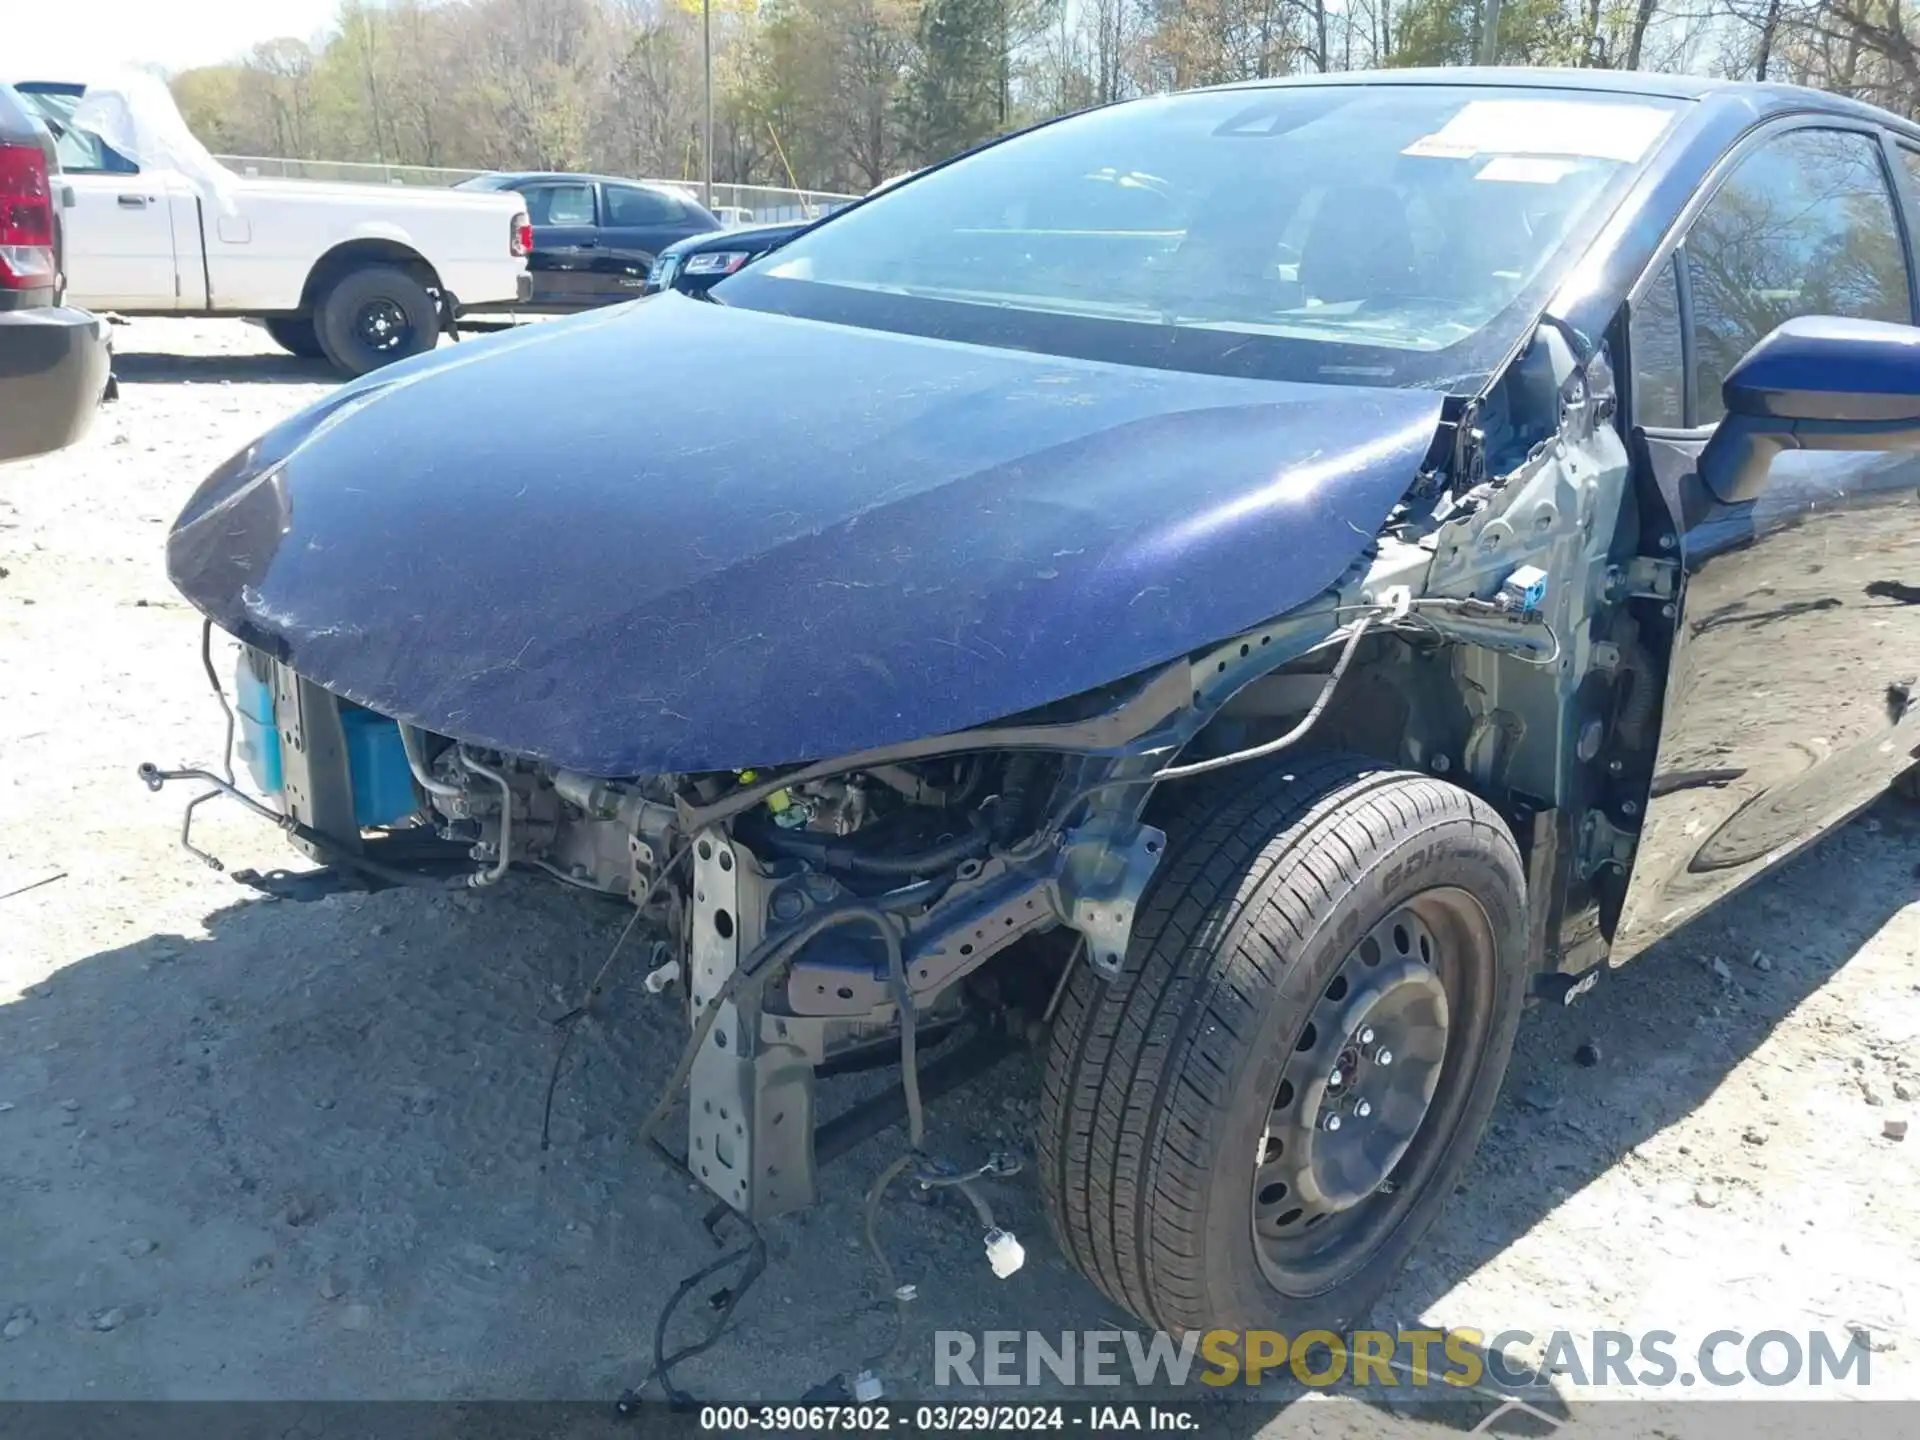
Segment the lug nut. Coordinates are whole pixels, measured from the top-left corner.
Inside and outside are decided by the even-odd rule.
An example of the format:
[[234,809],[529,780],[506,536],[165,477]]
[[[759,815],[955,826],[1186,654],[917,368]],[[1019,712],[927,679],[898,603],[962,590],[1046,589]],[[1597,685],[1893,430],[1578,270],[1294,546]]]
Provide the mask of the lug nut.
[[1375,1037],[1373,1029],[1369,1026],[1361,1030],[1358,1036],[1358,1040],[1361,1045],[1369,1045],[1373,1043]]
[[1334,1070],[1329,1077],[1328,1084],[1328,1089],[1339,1089],[1344,1083],[1344,1075],[1340,1070]]
[[1364,1119],[1370,1117],[1372,1112],[1370,1103],[1361,1100],[1355,1108],[1355,1113],[1358,1118]]
[[1338,1131],[1341,1127],[1341,1117],[1337,1114],[1328,1114],[1323,1121],[1323,1129],[1329,1132]]
[[1390,1066],[1394,1057],[1391,1050],[1383,1047],[1379,1050],[1374,1058],[1376,1064],[1380,1066]]

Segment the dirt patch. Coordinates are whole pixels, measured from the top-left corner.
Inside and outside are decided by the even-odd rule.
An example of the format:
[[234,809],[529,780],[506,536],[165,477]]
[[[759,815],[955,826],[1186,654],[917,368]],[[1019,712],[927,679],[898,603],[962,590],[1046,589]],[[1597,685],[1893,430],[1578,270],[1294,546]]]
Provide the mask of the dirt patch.
[[[134,778],[139,761],[212,760],[221,729],[197,662],[198,621],[164,580],[164,528],[201,477],[256,433],[334,383],[242,324],[174,321],[117,330],[125,397],[75,450],[0,471],[0,1086],[0,1397],[612,1397],[647,1369],[655,1314],[681,1277],[718,1253],[700,1222],[706,1203],[645,1156],[633,1135],[683,1036],[676,1011],[627,985],[578,1039],[557,1097],[552,1149],[538,1144],[554,1029],[624,918],[588,898],[522,882],[482,901],[395,891],[299,904],[261,899],[176,848],[180,796],[149,797]],[[1920,1396],[1920,1222],[1911,1203],[1920,1138],[1888,1139],[1920,1085],[1920,812],[1888,804],[1613,977],[1570,1010],[1532,1014],[1492,1133],[1431,1244],[1376,1316],[1383,1324],[1594,1330],[1873,1332],[1873,1396]],[[739,1335],[684,1368],[682,1383],[701,1396],[791,1398],[884,1344],[888,1325],[858,1240],[860,1195],[901,1141],[894,1133],[827,1170],[821,1206],[768,1227],[770,1267],[741,1310]],[[1046,1235],[1030,1175],[996,1186],[995,1202],[1032,1257],[1012,1281],[992,1279],[973,1224],[942,1210],[893,1206],[885,1225],[901,1269],[922,1293],[885,1377],[896,1396],[931,1387],[934,1330],[1119,1328],[1124,1320],[1064,1265]],[[932,1148],[958,1159],[1031,1142],[1036,1074],[1025,1056],[933,1110]],[[275,834],[229,807],[211,806],[202,839],[234,868],[289,864]]]

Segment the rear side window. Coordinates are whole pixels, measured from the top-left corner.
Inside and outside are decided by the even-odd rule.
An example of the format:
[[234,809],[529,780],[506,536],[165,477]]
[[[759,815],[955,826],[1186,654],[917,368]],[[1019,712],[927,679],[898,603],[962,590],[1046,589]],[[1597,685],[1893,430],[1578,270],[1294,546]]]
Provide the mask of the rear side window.
[[1696,220],[1682,248],[1693,330],[1692,424],[1714,424],[1722,416],[1721,383],[1729,369],[1760,339],[1786,319],[1815,314],[1910,323],[1913,313],[1895,209],[1876,139],[1854,131],[1796,129],[1761,146],[1738,165]]
[[566,184],[531,188],[526,193],[529,217],[534,226],[592,226],[595,222],[593,187],[588,184]]
[[633,227],[679,223],[686,209],[671,197],[652,191],[628,186],[607,186],[605,190],[608,217],[606,225]]

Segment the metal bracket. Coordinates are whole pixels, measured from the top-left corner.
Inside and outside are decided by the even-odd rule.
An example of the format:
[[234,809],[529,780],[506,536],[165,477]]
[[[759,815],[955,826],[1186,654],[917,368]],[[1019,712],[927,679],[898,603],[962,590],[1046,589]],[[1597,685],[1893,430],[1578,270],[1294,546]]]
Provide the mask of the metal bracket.
[[1587,879],[1609,866],[1627,869],[1637,846],[1638,832],[1617,828],[1603,810],[1591,809],[1583,815],[1580,826],[1578,851],[1580,876]]
[[1104,824],[1096,823],[1067,833],[1061,889],[1068,924],[1088,941],[1088,961],[1098,973],[1110,979],[1119,976],[1130,939],[1136,909],[1165,849],[1165,833],[1150,826],[1139,825],[1124,844],[1113,837]]
[[[814,1203],[814,1071],[805,1053],[791,1045],[763,1039],[759,1001],[728,1001],[696,1058],[689,1081],[688,1166],[723,1202],[758,1221]],[[694,840],[690,1016],[697,1023],[736,969],[740,958],[760,944],[766,882],[752,856],[717,827],[702,831]]]
[[1677,594],[1680,568],[1678,560],[1636,555],[1620,572],[1619,591],[1624,596],[1650,598],[1666,601],[1672,600]]

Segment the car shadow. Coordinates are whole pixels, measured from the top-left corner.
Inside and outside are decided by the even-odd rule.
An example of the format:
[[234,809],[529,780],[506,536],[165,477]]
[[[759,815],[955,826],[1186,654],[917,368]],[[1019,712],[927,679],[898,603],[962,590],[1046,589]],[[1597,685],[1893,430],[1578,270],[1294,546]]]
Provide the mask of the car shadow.
[[[168,1394],[347,1399],[366,1396],[611,1398],[645,1371],[654,1317],[683,1274],[719,1253],[699,1222],[705,1199],[651,1160],[634,1132],[685,1040],[679,1004],[650,1000],[627,973],[571,1047],[551,1104],[551,1148],[540,1143],[560,1033],[551,1022],[578,998],[622,925],[617,907],[517,880],[497,899],[399,889],[294,902],[242,898],[206,917],[204,938],[155,934],[72,963],[0,1011],[0,1266],[12,1303],[49,1310],[40,1328],[86,1330],[91,1315],[122,1311],[121,1376],[164,1376]],[[1614,975],[1570,1009],[1537,1007],[1523,1027],[1513,1069],[1479,1156],[1421,1257],[1376,1310],[1372,1325],[1417,1329],[1418,1317],[1643,1143],[1699,1108],[1737,1066],[1920,890],[1920,871],[1898,890],[1851,883],[1861,843],[1920,849],[1920,812],[1887,805],[1878,837],[1843,831]],[[733,1335],[679,1375],[697,1393],[801,1391],[882,1335],[860,1242],[861,1190],[900,1141],[890,1133],[825,1173],[822,1204],[766,1226],[771,1261]],[[900,1215],[888,1221],[926,1290],[895,1355],[928,1394],[932,1332],[1002,1325],[1049,1330],[1113,1326],[1119,1315],[1070,1272],[1036,1222],[1037,1196],[1017,1193],[1009,1206],[1036,1261],[1017,1287],[984,1280],[977,1230]],[[75,1394],[89,1372],[34,1351],[30,1334],[0,1400]],[[1504,1403],[1489,1393],[1437,1408],[1381,1395],[1376,1408],[1471,1429]],[[933,1114],[960,1154],[982,1142],[989,1098],[944,1100]],[[1256,1406],[1228,1405],[1210,1431],[1252,1435],[1300,1391],[1267,1387]],[[186,1345],[162,1313],[220,1335],[220,1346]],[[383,1358],[378,1383],[354,1367],[376,1349]],[[1031,1074],[1014,1065],[993,1077],[996,1090]],[[1763,973],[1747,957],[1762,948],[1777,956]],[[1706,962],[1722,955],[1738,973],[1725,979]],[[1573,1058],[1597,1037],[1598,1064]],[[1000,1189],[1033,1191],[1030,1175]]]
[[113,370],[121,384],[215,383],[322,384],[338,382],[342,376],[325,359],[305,359],[288,354],[174,355],[145,351],[118,351],[114,357]]

